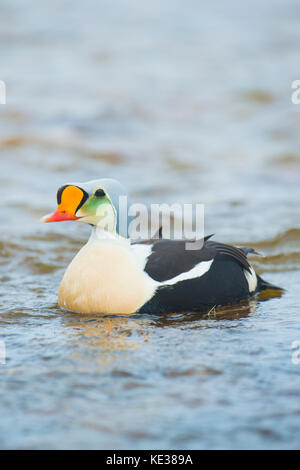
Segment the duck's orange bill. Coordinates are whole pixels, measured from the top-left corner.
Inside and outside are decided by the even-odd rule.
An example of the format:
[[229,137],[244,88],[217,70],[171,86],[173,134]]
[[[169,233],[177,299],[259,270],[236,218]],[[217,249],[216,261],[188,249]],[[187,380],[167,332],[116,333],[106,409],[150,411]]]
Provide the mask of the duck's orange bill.
[[51,214],[44,216],[41,220],[41,222],[55,222],[75,220],[80,219],[75,214],[84,196],[84,193],[82,189],[76,186],[72,185],[67,185],[61,189],[63,189],[58,199],[58,204],[57,209]]
[[80,218],[74,215],[72,215],[66,212],[59,212],[59,210],[55,210],[54,212],[45,216],[41,219],[41,222],[56,222],[65,221],[76,220]]

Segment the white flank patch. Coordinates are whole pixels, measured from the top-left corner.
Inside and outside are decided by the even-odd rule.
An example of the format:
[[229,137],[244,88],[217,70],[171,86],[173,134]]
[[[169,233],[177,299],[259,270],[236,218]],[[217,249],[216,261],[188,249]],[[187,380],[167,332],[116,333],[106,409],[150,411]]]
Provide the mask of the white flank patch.
[[251,267],[250,266],[251,273],[244,269],[244,274],[248,283],[249,288],[249,292],[253,292],[256,290],[257,284],[257,277],[255,272],[253,268]]
[[189,271],[180,274],[175,277],[170,279],[170,280],[163,281],[160,285],[172,285],[177,283],[181,281],[188,280],[201,277],[202,276],[208,271],[214,259],[207,261],[202,261]]
[[152,246],[154,245],[135,244],[137,245],[131,245],[131,251],[132,251],[137,262],[141,269],[144,270],[145,266],[147,262],[148,258],[152,252]]

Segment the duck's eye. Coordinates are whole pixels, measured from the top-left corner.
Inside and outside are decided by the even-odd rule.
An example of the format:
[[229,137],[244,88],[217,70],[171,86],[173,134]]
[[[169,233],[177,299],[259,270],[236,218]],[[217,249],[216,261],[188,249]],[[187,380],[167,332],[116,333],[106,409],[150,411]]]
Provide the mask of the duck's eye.
[[94,192],[94,196],[98,197],[102,197],[105,196],[105,192],[101,189],[97,189],[95,193]]

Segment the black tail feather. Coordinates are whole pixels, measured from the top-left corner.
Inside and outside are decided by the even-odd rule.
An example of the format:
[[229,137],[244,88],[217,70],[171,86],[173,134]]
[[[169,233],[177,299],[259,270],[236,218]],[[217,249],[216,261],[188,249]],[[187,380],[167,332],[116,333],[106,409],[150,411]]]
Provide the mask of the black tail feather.
[[283,292],[284,290],[284,289],[278,286],[272,284],[268,282],[263,279],[258,275],[257,276],[258,283],[257,286],[257,292],[263,291],[266,290],[274,290]]

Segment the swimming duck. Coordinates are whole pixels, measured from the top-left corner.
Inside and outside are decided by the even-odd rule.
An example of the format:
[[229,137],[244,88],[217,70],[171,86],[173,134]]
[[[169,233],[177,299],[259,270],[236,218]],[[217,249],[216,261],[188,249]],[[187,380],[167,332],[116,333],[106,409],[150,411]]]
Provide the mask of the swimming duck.
[[61,307],[74,313],[104,313],[108,314],[159,313],[208,310],[215,306],[229,305],[250,297],[262,290],[276,288],[262,279],[248,262],[247,255],[254,250],[244,247],[240,248],[210,240],[211,236],[206,237],[199,249],[187,250],[185,240],[158,239],[131,241],[127,232],[128,223],[121,227],[118,215],[121,196],[127,196],[127,192],[118,181],[111,179],[100,179],[89,182],[66,184],[57,190],[57,208],[53,213],[43,217],[42,222],[77,221],[92,225],[91,237],[76,255],[66,270],[60,285],[58,295],[58,302]]

